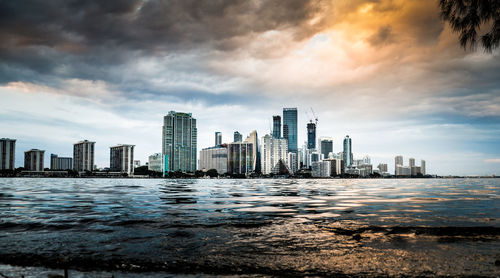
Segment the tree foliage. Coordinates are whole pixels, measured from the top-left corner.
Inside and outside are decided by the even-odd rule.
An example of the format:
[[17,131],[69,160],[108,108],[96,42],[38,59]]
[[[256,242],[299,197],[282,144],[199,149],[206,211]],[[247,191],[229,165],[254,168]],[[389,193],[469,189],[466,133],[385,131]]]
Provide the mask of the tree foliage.
[[480,37],[480,41],[485,50],[489,52],[498,47],[500,42],[500,0],[440,0],[439,4],[441,9],[441,17],[445,20],[449,22],[454,32],[459,33],[459,38],[461,46],[465,49],[475,49],[477,42],[479,29],[484,28],[490,29]]

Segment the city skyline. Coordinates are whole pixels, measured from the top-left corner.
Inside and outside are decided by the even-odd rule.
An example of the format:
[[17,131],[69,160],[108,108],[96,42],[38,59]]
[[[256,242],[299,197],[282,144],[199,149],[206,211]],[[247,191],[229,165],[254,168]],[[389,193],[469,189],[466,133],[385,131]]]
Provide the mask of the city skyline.
[[[333,137],[333,152],[341,151],[343,138],[348,135],[352,138],[354,158],[370,155],[374,166],[384,162],[393,170],[395,155],[427,160],[427,172],[440,175],[500,175],[500,54],[498,49],[488,52],[460,48],[458,37],[439,16],[438,1],[368,1],[324,2],[290,1],[277,6],[271,2],[232,2],[200,3],[195,16],[189,3],[174,2],[167,8],[159,1],[133,1],[106,6],[102,3],[88,3],[77,7],[63,2],[6,2],[1,4],[5,27],[0,30],[0,95],[2,99],[0,115],[0,137],[16,139],[16,168],[25,164],[20,153],[32,149],[46,150],[45,165],[49,165],[50,153],[70,158],[74,142],[85,139],[95,142],[95,162],[100,167],[109,166],[109,147],[125,141],[136,145],[134,156],[144,164],[150,154],[161,152],[161,118],[171,110],[190,112],[197,119],[198,135],[197,152],[213,145],[215,130],[222,133],[223,142],[230,142],[235,130],[245,137],[255,129],[260,137],[269,133],[273,115],[281,115],[284,107],[298,107],[297,144],[300,148],[306,140],[306,124],[312,119],[306,112],[313,108],[319,119],[315,138]],[[71,17],[78,10],[82,17]],[[105,31],[97,26],[110,26]]]

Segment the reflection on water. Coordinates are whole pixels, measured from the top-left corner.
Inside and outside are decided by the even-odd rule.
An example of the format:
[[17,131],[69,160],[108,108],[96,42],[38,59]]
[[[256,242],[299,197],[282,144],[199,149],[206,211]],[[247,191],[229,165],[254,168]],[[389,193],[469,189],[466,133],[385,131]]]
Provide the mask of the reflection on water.
[[500,267],[495,266],[495,261],[500,259],[500,179],[406,180],[145,180],[121,179],[0,179],[0,263],[39,265],[88,269],[221,273],[256,273],[290,275],[364,274],[369,275],[500,275]]

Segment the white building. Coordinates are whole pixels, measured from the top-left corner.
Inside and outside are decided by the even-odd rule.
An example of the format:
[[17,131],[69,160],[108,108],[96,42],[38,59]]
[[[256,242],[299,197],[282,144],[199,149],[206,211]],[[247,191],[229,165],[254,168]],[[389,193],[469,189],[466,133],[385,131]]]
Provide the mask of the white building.
[[299,163],[297,160],[298,157],[297,153],[290,152],[288,153],[287,162],[287,166],[290,172],[290,174],[292,174],[296,172],[298,167]]
[[163,172],[163,157],[162,153],[156,153],[154,154],[149,156],[148,159],[148,170],[158,172]]
[[287,158],[288,150],[288,143],[286,139],[280,138],[274,138],[269,134],[264,136],[261,140],[262,144],[261,151],[261,169],[263,174],[278,173],[279,171],[279,162],[282,161],[286,165],[288,165],[288,156]]
[[227,164],[228,158],[227,153],[227,149],[225,145],[218,145],[218,146],[206,148],[201,150],[200,153],[199,169],[203,171],[207,171],[211,169],[216,169],[219,174],[223,174],[227,173]]
[[421,169],[421,173],[424,175],[426,175],[426,162],[425,160],[421,160],[421,167],[420,165]]
[[260,171],[260,161],[259,152],[260,152],[257,132],[254,129],[247,137],[244,142],[247,143],[251,143],[253,148],[252,151],[252,159],[253,163],[252,167],[254,171]]

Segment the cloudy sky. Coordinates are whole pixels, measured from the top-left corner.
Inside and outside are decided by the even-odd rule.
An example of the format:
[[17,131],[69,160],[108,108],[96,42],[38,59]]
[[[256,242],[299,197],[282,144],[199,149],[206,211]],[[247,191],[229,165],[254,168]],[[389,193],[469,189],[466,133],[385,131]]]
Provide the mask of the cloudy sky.
[[109,146],[119,143],[136,144],[136,158],[144,162],[149,154],[161,151],[161,135],[162,117],[170,110],[192,112],[198,123],[198,149],[212,145],[215,131],[221,131],[225,142],[230,142],[235,129],[246,135],[255,129],[261,136],[269,132],[272,115],[281,113],[283,107],[297,107],[299,111],[299,147],[306,138],[306,124],[313,108],[319,119],[318,136],[334,137],[334,151],[341,151],[343,137],[348,134],[352,137],[354,157],[371,156],[373,163],[385,162],[393,172],[395,154],[404,155],[406,165],[409,157],[427,160],[427,172],[439,174],[500,174],[500,52],[486,53],[479,48],[475,51],[460,49],[457,35],[439,18],[438,0],[422,0],[241,1],[237,0],[223,1],[132,1],[0,1],[0,137],[17,138],[16,166],[23,166],[23,151],[33,148],[45,149],[47,158],[52,153],[72,157],[72,143],[84,139],[96,141],[96,164],[100,167],[109,166]]

